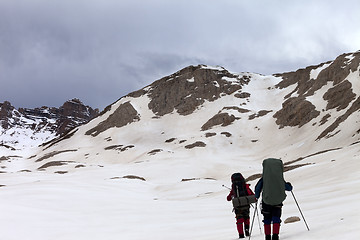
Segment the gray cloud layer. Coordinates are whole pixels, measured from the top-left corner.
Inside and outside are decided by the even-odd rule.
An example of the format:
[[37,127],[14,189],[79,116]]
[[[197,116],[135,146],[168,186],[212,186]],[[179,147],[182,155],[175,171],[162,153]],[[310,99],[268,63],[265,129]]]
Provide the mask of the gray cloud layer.
[[90,106],[102,108],[130,92],[141,88],[162,77],[191,64],[221,65],[233,72],[247,71],[268,74],[293,70],[329,60],[344,52],[358,51],[360,41],[359,16],[360,2],[356,0],[350,1],[290,1],[194,0],[145,0],[58,0],[54,1],[40,0],[1,0],[0,8],[0,102],[7,100],[17,107],[59,106],[66,100],[77,97]]

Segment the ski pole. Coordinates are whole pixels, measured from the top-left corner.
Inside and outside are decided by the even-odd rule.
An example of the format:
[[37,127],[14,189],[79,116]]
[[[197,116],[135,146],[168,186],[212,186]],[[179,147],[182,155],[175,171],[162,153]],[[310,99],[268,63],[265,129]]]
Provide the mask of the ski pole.
[[262,234],[261,227],[260,219],[258,211],[256,211],[258,219],[259,228],[260,230],[260,234]]
[[293,192],[294,191],[291,191],[292,195],[299,210],[299,212],[300,212],[306,226],[308,230],[309,232],[310,230],[305,219],[303,214],[297,201]]
[[224,185],[221,186],[225,188],[226,188],[230,190],[232,189]]
[[251,227],[249,236],[249,240],[250,240],[251,236],[254,223],[255,215],[255,214],[257,211],[257,205],[258,205],[256,201],[255,210],[253,216]]

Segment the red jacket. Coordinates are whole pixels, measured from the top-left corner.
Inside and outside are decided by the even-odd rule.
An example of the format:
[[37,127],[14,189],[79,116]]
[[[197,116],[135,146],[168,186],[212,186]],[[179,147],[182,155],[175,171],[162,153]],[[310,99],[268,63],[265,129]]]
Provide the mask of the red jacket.
[[[227,197],[227,201],[231,201],[232,199],[235,195],[233,191],[232,189]],[[251,190],[249,186],[250,186],[249,184],[245,184],[246,186],[247,194],[250,195],[254,195],[253,191]]]

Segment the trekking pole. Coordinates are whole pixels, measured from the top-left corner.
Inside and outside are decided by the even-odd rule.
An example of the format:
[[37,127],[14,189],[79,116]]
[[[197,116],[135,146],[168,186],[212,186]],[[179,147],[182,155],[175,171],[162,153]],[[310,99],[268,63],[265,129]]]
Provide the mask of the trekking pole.
[[303,214],[297,201],[293,192],[292,190],[291,192],[293,197],[299,210],[299,212],[300,212],[306,226],[308,230],[309,232],[310,230],[305,219]]
[[225,188],[226,188],[230,190],[232,189],[224,185],[221,186]]
[[259,228],[260,230],[260,234],[262,234],[261,227],[260,219],[258,211],[256,211],[258,219]]
[[258,205],[256,201],[255,210],[253,216],[252,222],[250,230],[249,239],[250,240],[251,236],[254,223],[255,215],[255,214],[257,211],[257,205]]

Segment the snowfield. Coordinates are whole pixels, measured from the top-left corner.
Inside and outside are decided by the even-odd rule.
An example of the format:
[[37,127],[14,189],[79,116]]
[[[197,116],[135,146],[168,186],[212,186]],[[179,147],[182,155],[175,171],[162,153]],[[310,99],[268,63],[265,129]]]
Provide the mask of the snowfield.
[[[9,240],[26,239],[30,240],[65,239],[87,240],[94,239],[204,239],[237,239],[237,233],[231,203],[226,201],[228,190],[221,185],[230,185],[230,175],[236,171],[241,171],[246,178],[252,173],[260,173],[262,160],[238,162],[230,153],[223,152],[221,161],[211,154],[185,159],[155,158],[147,162],[127,164],[106,164],[83,168],[66,174],[56,174],[49,172],[17,172],[2,174],[1,184],[7,186],[0,188],[0,203],[2,233],[0,239]],[[358,146],[354,145],[345,149],[324,154],[306,159],[312,164],[285,173],[285,179],[294,185],[293,191],[299,203],[310,229],[308,232],[303,221],[281,225],[281,239],[356,239],[360,238],[358,201],[360,197],[359,164],[360,152]],[[292,216],[301,216],[290,192],[284,203],[282,220]],[[264,239],[263,235],[260,231],[256,216],[251,239]],[[122,178],[128,175],[143,177],[147,180]],[[250,182],[252,190],[257,180]],[[253,207],[251,211],[251,219],[254,213]],[[19,168],[21,164],[17,163],[15,167]],[[185,181],[181,179],[196,179]]]

